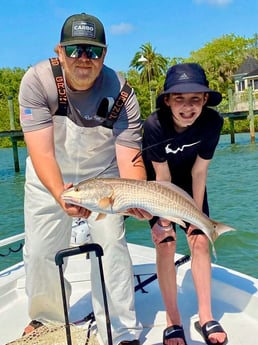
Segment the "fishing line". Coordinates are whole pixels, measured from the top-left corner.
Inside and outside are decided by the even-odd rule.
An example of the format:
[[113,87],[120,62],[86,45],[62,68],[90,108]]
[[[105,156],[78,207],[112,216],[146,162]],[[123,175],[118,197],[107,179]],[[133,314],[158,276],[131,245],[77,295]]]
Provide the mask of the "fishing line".
[[136,160],[137,159],[141,156],[143,152],[154,147],[158,146],[162,144],[164,144],[170,141],[174,140],[174,138],[170,138],[165,140],[164,140],[158,143],[150,145],[144,148],[135,155],[131,162],[134,163]]

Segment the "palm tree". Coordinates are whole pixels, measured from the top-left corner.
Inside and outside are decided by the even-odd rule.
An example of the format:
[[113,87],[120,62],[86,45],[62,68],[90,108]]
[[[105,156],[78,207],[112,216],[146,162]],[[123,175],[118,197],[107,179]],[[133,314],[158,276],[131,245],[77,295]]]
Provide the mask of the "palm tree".
[[161,76],[165,74],[168,66],[168,58],[164,58],[161,54],[155,52],[155,50],[152,46],[150,42],[144,44],[140,47],[140,51],[136,52],[134,57],[130,64],[130,67],[134,68],[140,72],[140,77],[142,82],[147,82],[151,86],[151,81],[156,80]]
[[[149,42],[140,46],[140,51],[136,52],[134,57],[130,64],[130,66],[138,71],[141,85],[147,86],[146,90],[141,87],[141,92],[146,93],[148,89],[149,99],[147,109],[150,107],[151,113],[155,108],[155,99],[157,95],[163,87],[164,78],[167,68],[169,62],[169,58],[165,58],[160,54],[156,53],[154,48],[152,46]],[[142,112],[145,117],[144,107],[146,102],[142,102]],[[149,110],[146,111],[149,113]]]

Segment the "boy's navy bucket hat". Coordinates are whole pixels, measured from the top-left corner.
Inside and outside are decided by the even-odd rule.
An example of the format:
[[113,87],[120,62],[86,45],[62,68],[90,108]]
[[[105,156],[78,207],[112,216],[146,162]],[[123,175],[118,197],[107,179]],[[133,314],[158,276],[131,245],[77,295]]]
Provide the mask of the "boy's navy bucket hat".
[[204,92],[210,94],[206,105],[212,106],[216,106],[220,103],[222,99],[222,95],[218,92],[210,89],[208,81],[205,73],[203,69],[199,64],[195,63],[184,63],[171,66],[167,72],[165,81],[164,86],[164,91],[158,96],[157,101],[157,108],[164,102],[164,95],[172,93],[187,93]]

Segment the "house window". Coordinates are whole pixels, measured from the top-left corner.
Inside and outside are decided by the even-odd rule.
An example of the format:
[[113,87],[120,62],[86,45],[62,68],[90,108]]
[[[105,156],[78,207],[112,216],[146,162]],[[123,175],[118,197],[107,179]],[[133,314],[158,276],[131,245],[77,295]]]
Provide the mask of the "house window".
[[245,85],[244,81],[239,81],[238,87],[238,91],[244,91],[245,89]]
[[255,79],[253,82],[253,88],[254,90],[258,90],[258,79]]

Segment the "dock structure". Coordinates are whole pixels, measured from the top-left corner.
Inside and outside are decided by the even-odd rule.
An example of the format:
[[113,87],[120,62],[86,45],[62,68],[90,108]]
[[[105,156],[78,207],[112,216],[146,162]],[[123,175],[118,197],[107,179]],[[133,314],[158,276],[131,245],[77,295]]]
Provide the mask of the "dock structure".
[[249,120],[250,138],[251,143],[255,143],[255,132],[254,119],[258,114],[258,109],[254,109],[255,99],[253,93],[252,87],[248,87],[247,95],[247,102],[242,102],[241,106],[242,104],[241,110],[238,110],[238,107],[236,108],[239,104],[234,104],[234,98],[233,93],[231,89],[228,90],[228,102],[229,100],[228,107],[229,108],[228,112],[223,113],[219,113],[225,118],[228,118],[230,123],[230,128],[231,144],[235,144],[235,133],[234,122],[238,120],[242,120],[247,119]]
[[[233,104],[233,97],[231,92],[229,92],[229,112],[220,112],[223,118],[228,118],[230,125],[230,130],[231,144],[235,144],[235,129],[234,125],[235,121],[240,120],[248,119],[250,124],[250,139],[251,143],[255,143],[255,138],[254,117],[258,115],[258,109],[254,109],[253,103],[253,96],[251,87],[248,92],[248,100],[246,110],[235,110]],[[14,166],[15,172],[20,172],[19,161],[18,148],[17,141],[24,141],[24,136],[22,130],[15,129],[14,120],[14,114],[13,101],[12,96],[8,97],[8,101],[10,117],[10,131],[0,131],[0,137],[9,137],[12,143],[13,155]]]
[[230,132],[231,144],[234,144],[235,142],[235,127],[234,125],[235,121],[240,120],[249,119],[250,123],[250,141],[251,143],[255,143],[255,137],[254,120],[254,116],[257,116],[258,114],[258,110],[254,110],[253,113],[253,115],[251,117],[249,111],[239,111],[224,113],[219,113],[221,114],[223,118],[227,118],[229,119],[230,127]]
[[20,171],[19,162],[18,147],[17,143],[18,141],[22,141],[24,140],[24,136],[22,131],[20,130],[11,130],[9,131],[1,131],[0,134],[0,138],[3,137],[9,137],[12,143],[13,155],[14,166],[15,172],[19,172]]
[[9,137],[12,143],[13,155],[14,166],[15,172],[19,172],[20,170],[19,162],[18,147],[17,143],[18,141],[22,141],[24,140],[24,136],[22,130],[16,130],[15,127],[14,115],[13,98],[14,97],[10,96],[8,98],[8,103],[10,118],[10,130],[8,131],[1,131],[0,134],[0,138],[7,137]]

